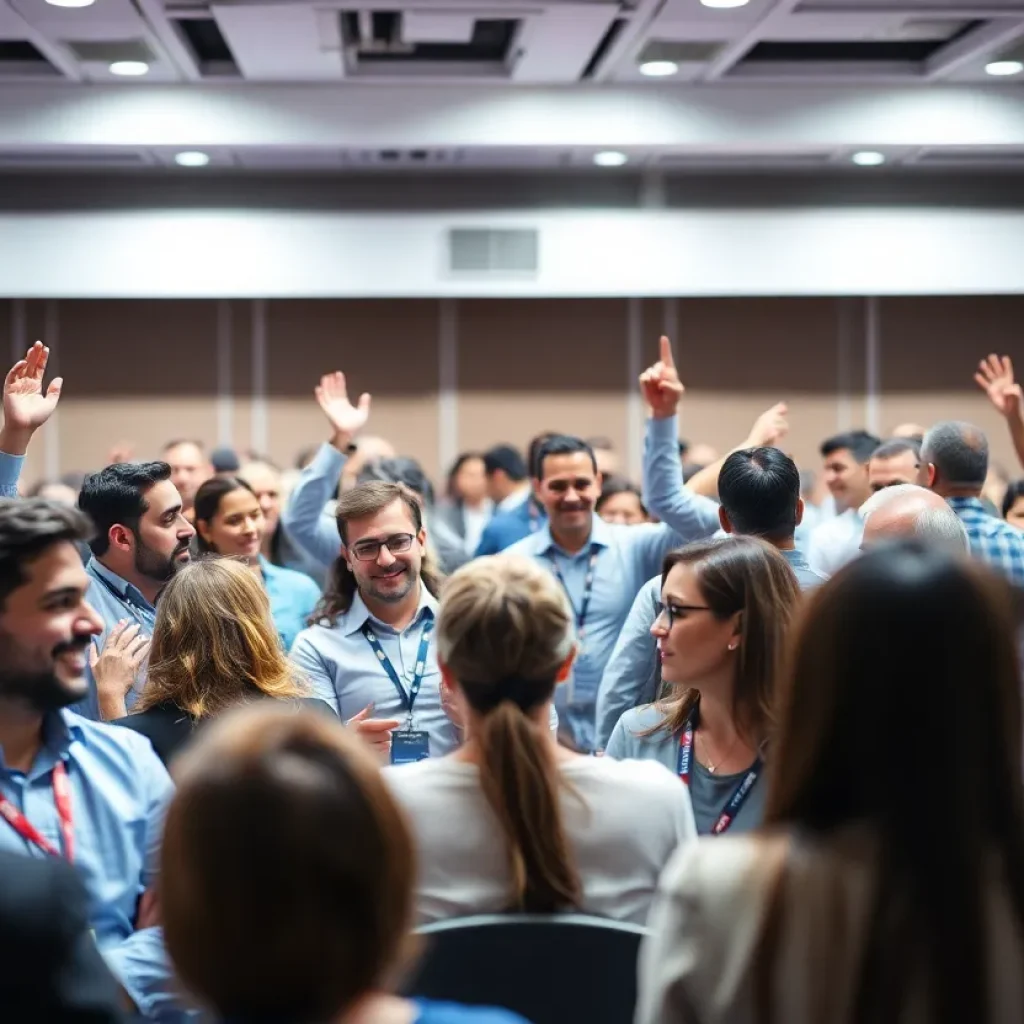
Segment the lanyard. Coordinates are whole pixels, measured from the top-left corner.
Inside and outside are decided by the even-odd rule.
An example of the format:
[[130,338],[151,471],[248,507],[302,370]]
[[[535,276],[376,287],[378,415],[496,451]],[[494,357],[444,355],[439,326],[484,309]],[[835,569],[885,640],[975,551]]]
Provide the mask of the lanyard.
[[[711,834],[718,835],[727,830],[743,805],[759,776],[763,766],[762,760],[759,756],[730,796],[711,830]],[[691,714],[684,727],[680,741],[678,759],[678,774],[685,785],[690,786],[691,771],[696,723],[696,714]]]
[[408,726],[411,730],[413,708],[421,687],[425,671],[430,636],[435,622],[431,617],[426,617],[422,631],[415,666],[413,680],[407,693],[396,670],[383,650],[379,640],[367,622],[362,626],[361,631],[387,674],[393,683],[408,714]]
[[[69,862],[73,862],[74,844],[73,823],[70,788],[66,767],[63,761],[59,761],[53,768],[52,777],[54,800],[59,819],[65,856]],[[23,839],[34,844],[48,854],[59,857],[61,852],[31,824],[21,810],[14,805],[6,796],[0,796],[0,814]]]
[[592,543],[586,571],[582,601],[579,609],[577,610],[566,582],[553,552],[547,554],[554,574],[565,591],[571,606],[576,616],[576,629],[578,639],[582,641],[584,633],[586,619],[591,599],[597,561],[602,547],[596,543]]
[[529,529],[531,534],[536,532],[539,528],[541,524],[540,519],[540,511],[532,498],[527,498],[528,505]]

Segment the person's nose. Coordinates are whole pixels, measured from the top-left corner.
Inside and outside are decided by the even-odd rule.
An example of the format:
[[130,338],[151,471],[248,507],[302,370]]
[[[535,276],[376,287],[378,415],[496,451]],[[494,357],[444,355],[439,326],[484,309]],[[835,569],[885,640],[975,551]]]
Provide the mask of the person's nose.
[[195,536],[196,532],[195,527],[183,516],[181,516],[177,534],[179,541],[188,540]]
[[650,632],[652,636],[658,639],[662,638],[668,635],[669,629],[667,619],[667,614],[663,608],[658,614],[650,628]]
[[102,633],[104,628],[104,621],[93,607],[86,600],[83,604],[83,609],[82,622],[84,627],[82,631],[92,636]]
[[382,544],[377,557],[377,562],[381,567],[388,568],[392,566],[398,561],[387,546],[386,544]]

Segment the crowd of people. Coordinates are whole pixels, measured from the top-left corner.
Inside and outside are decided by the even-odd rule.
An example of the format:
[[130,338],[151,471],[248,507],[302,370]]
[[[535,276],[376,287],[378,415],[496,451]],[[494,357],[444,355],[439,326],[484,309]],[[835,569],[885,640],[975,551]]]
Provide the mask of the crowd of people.
[[[619,476],[617,455],[605,439],[545,432],[523,452],[508,444],[458,457],[440,499],[419,463],[370,433],[371,396],[350,401],[343,373],[326,374],[315,389],[329,438],[286,474],[265,458],[176,439],[152,462],[119,452],[105,468],[17,491],[26,449],[58,407],[63,381],[45,382],[48,351],[38,342],[5,378],[0,449],[0,876],[0,999],[11,1020],[291,1022],[295,1024],[522,1024],[510,1010],[442,1004],[400,995],[416,928],[482,913],[585,914],[647,927],[638,970],[637,1024],[795,1022],[1006,1022],[1024,1020],[1024,772],[1021,641],[1024,636],[1024,481],[994,480],[984,431],[969,423],[902,424],[888,439],[853,429],[821,443],[823,494],[785,451],[789,407],[775,404],[725,456],[679,439],[684,387],[667,338],[637,384],[648,409],[640,485]],[[1008,357],[987,356],[975,378],[1005,420],[1024,474],[1024,399]]]

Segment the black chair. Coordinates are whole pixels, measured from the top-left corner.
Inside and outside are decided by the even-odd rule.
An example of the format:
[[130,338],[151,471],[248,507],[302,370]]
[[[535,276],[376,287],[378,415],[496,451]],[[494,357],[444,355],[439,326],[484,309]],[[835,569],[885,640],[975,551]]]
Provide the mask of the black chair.
[[422,956],[402,989],[406,995],[466,1004],[503,1007],[519,1014],[534,1024],[567,1024],[575,1020],[592,1024],[631,1024],[637,995],[637,959],[641,939],[649,932],[641,926],[586,915],[515,915],[484,915],[450,920],[421,928]]

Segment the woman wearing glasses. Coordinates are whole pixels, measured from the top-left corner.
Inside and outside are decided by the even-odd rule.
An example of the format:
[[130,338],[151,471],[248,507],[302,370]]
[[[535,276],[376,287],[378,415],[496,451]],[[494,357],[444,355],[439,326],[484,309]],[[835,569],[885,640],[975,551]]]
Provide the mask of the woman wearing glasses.
[[663,681],[670,690],[663,700],[627,711],[615,727],[605,752],[615,759],[654,759],[677,773],[689,788],[698,834],[750,831],[761,823],[765,790],[763,758],[773,715],[775,681],[781,652],[801,591],[786,560],[770,545],[751,537],[732,537],[690,545],[667,556],[662,573],[662,611],[651,630],[658,646]]

